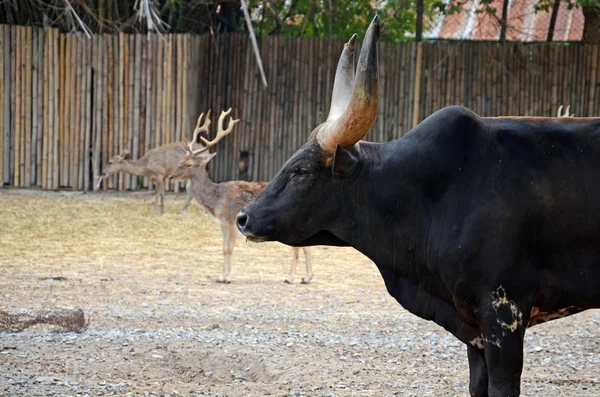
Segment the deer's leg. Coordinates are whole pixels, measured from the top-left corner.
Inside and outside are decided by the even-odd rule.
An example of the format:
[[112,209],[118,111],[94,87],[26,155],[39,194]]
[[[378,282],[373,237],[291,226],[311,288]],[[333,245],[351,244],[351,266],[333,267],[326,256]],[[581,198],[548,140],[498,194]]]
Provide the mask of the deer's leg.
[[302,247],[302,248],[304,252],[306,268],[306,275],[302,280],[302,284],[309,284],[313,277],[312,264],[312,259],[311,255],[310,250],[308,247]]
[[235,229],[235,225],[223,224],[221,226],[223,234],[223,242],[224,264],[224,270],[223,275],[216,281],[223,283],[231,283],[232,277],[232,258],[233,250],[235,246],[235,241],[237,236],[237,232]]
[[294,282],[293,281],[295,274],[297,264],[299,257],[299,248],[297,247],[293,247],[293,253],[292,260],[290,268],[290,272],[289,277],[283,281],[290,284]]
[[160,193],[162,189],[163,184],[161,179],[160,178],[156,178],[154,182],[155,182],[155,201],[154,210],[155,214],[158,213],[158,206],[160,195]]
[[186,188],[187,196],[186,201],[181,211],[181,213],[184,213],[187,209],[192,199],[191,190],[191,182],[189,179],[186,184]]
[[160,194],[161,212],[161,214],[164,214],[164,205],[165,189],[164,191],[165,180],[166,179],[162,178]]

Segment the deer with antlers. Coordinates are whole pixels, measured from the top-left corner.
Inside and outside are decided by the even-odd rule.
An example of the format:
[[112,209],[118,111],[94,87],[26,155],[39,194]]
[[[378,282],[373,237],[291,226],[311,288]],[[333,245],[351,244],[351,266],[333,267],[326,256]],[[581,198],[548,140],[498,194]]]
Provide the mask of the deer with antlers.
[[[160,199],[160,208],[161,214],[164,213],[164,183],[169,174],[174,171],[184,158],[187,152],[189,142],[186,140],[163,145],[148,152],[141,158],[137,160],[130,159],[131,155],[130,150],[125,150],[120,154],[112,157],[104,167],[101,175],[98,181],[98,187],[103,179],[112,174],[123,172],[138,176],[142,176],[146,177],[155,184],[155,202],[154,209],[156,214],[158,211],[158,204]],[[210,109],[206,116],[205,122],[201,125],[204,114],[203,112],[198,119],[193,135],[191,144],[194,149],[203,148],[203,145],[196,143],[199,134],[208,132],[210,124]],[[186,201],[181,212],[185,212],[191,201],[190,183],[188,181],[186,185],[187,195]]]
[[[238,232],[236,226],[236,216],[238,212],[252,201],[266,186],[268,182],[250,182],[238,180],[219,183],[213,183],[208,174],[210,161],[215,157],[216,153],[207,154],[210,149],[231,132],[238,120],[230,118],[227,128],[223,129],[225,118],[231,113],[231,108],[221,113],[217,126],[218,130],[215,138],[210,141],[201,136],[204,146],[198,148],[192,143],[187,143],[187,152],[179,166],[169,175],[169,179],[176,181],[187,179],[191,182],[191,193],[198,203],[210,213],[221,227],[223,235],[224,267],[224,273],[216,282],[230,283],[232,279],[233,264],[232,257]],[[307,273],[302,279],[303,284],[309,283],[313,277],[310,251],[307,247],[303,247]],[[300,248],[293,247],[293,257],[289,276],[285,281],[289,283],[293,282]]]

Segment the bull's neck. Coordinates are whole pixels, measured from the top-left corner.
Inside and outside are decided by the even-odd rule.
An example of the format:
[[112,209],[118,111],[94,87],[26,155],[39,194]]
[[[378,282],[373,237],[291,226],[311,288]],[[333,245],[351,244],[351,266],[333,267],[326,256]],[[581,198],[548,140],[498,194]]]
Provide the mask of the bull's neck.
[[215,209],[222,195],[222,190],[219,184],[214,183],[210,178],[206,170],[204,169],[199,169],[191,180],[191,193],[198,203],[214,216],[215,214]]
[[414,172],[409,164],[405,164],[399,152],[399,140],[385,144],[368,144],[361,147],[363,165],[355,181],[347,192],[346,204],[343,211],[342,222],[334,233],[374,261],[378,266],[409,269],[413,269],[415,264],[424,260],[424,252],[419,252],[420,240],[427,238],[426,233],[427,211],[419,200],[419,186],[411,186],[415,179],[408,176]]
[[148,172],[147,165],[147,160],[143,158],[136,160],[129,160],[123,161],[121,167],[121,171],[134,175],[139,176],[143,176]]

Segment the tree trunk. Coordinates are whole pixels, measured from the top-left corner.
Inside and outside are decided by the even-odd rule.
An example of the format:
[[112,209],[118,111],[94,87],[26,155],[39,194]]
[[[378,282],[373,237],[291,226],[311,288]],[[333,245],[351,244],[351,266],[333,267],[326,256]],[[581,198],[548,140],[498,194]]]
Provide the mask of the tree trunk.
[[600,44],[600,7],[582,7],[584,18],[583,42],[590,44]]
[[416,7],[416,28],[415,41],[419,43],[422,39],[423,24],[424,6],[424,1],[422,0],[417,0]]
[[506,40],[507,23],[508,11],[509,0],[504,0],[503,5],[501,18],[500,25],[501,23],[500,38],[500,42],[505,42]]
[[241,13],[240,8],[240,3],[236,1],[234,2],[220,2],[220,12],[215,15],[217,21],[221,24],[224,29],[224,32],[240,32],[241,30],[238,21],[240,17]]
[[546,41],[549,42],[553,41],[553,38],[556,21],[559,8],[560,4],[560,0],[554,0],[554,2],[552,10],[550,23],[549,27]]

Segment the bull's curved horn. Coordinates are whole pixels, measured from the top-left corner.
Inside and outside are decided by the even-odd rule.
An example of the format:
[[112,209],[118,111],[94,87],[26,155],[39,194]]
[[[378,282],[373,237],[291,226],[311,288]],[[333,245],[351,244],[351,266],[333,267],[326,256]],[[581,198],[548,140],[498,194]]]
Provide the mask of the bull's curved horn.
[[354,55],[355,43],[357,35],[355,33],[345,45],[337,66],[334,83],[330,111],[327,120],[334,120],[339,118],[344,112],[349,102],[351,97],[354,79]]
[[381,26],[376,15],[368,29],[364,39],[358,63],[357,71],[352,90],[351,98],[343,113],[336,119],[328,120],[322,125],[317,133],[317,140],[322,149],[330,153],[334,151],[337,144],[345,148],[350,147],[364,137],[374,123],[377,113],[378,91],[377,40],[380,36]]

